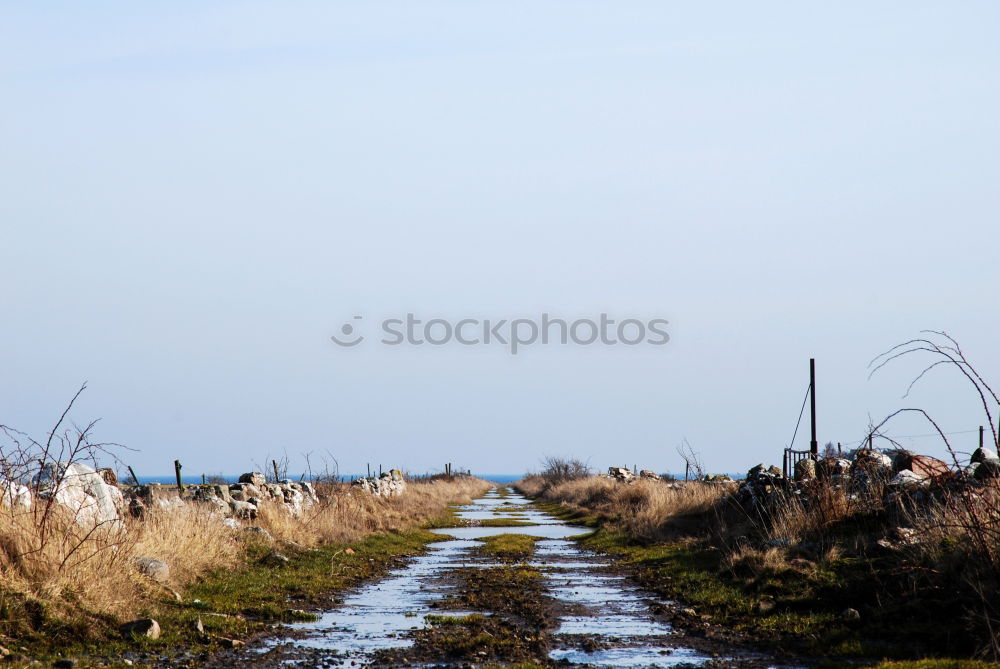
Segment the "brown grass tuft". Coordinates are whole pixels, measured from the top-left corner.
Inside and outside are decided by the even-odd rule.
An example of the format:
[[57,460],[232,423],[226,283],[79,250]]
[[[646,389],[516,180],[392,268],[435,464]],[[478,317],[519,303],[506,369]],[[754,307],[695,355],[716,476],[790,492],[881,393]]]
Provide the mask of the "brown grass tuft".
[[627,484],[607,477],[596,476],[570,481],[546,488],[542,482],[530,478],[518,483],[518,488],[525,494],[539,496],[545,501],[561,504],[569,508],[609,519],[631,536],[645,540],[661,540],[687,535],[702,535],[707,528],[705,518],[733,488],[723,484],[699,482],[677,483],[640,479]]

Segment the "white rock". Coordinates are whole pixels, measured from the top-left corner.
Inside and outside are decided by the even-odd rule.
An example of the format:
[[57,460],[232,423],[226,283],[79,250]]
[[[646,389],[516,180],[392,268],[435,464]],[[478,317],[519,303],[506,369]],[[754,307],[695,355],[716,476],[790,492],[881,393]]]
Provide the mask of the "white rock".
[[15,481],[4,481],[0,483],[0,504],[15,510],[30,510],[32,503],[32,498],[31,491],[27,486]]
[[160,583],[165,583],[169,581],[170,571],[169,566],[167,563],[157,559],[148,557],[140,557],[135,560],[137,570],[144,575]]
[[927,477],[923,477],[908,469],[903,469],[894,476],[889,483],[890,486],[899,487],[908,487],[922,485],[928,481]]
[[1000,460],[996,451],[988,447],[976,448],[971,457],[971,462],[976,463],[980,463],[986,461],[996,461]]
[[266,484],[266,477],[260,472],[243,473],[239,478],[239,483],[248,483],[255,486],[260,486]]
[[239,518],[252,519],[256,518],[258,513],[258,507],[252,503],[239,501],[233,500],[235,501],[230,502],[230,507],[233,513],[233,515]]
[[99,524],[111,525],[120,523],[120,511],[124,506],[124,497],[117,487],[109,485],[94,469],[83,463],[78,462],[68,463],[59,462],[47,465],[38,474],[43,496],[51,496],[57,502],[70,510],[79,524],[87,526],[95,526]]

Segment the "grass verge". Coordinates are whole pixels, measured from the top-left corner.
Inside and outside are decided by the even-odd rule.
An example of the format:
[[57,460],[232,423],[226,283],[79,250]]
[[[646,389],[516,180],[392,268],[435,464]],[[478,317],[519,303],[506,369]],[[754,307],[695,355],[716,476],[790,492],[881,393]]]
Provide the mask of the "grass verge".
[[[768,560],[765,554],[735,561],[719,550],[695,541],[653,544],[643,544],[611,530],[602,529],[581,540],[582,546],[616,556],[640,583],[664,597],[681,601],[695,609],[697,615],[680,622],[684,625],[704,626],[706,619],[735,631],[740,637],[783,652],[833,658],[877,657],[902,659],[925,656],[949,644],[947,628],[941,625],[934,611],[948,610],[946,603],[937,601],[941,594],[928,593],[925,600],[911,603],[909,612],[878,597],[893,575],[883,558],[835,558],[824,560]],[[860,620],[849,620],[840,614],[849,607],[863,612]],[[883,578],[876,590],[872,578]]]
[[[280,550],[289,560],[278,567],[263,559],[274,551],[274,547],[263,542],[247,546],[244,568],[215,570],[206,574],[189,588],[189,598],[180,603],[170,596],[151,601],[138,617],[152,617],[160,624],[161,636],[157,639],[127,639],[109,628],[95,638],[81,639],[73,630],[45,623],[33,634],[18,640],[18,649],[35,659],[55,660],[61,657],[83,657],[82,667],[101,657],[154,657],[161,661],[195,654],[202,655],[229,646],[231,639],[241,639],[268,632],[272,622],[314,619],[311,610],[333,607],[339,592],[368,580],[395,566],[401,558],[423,552],[428,543],[441,540],[441,535],[417,529],[372,535],[352,544],[336,543],[310,550]],[[204,632],[195,628],[200,619]]]

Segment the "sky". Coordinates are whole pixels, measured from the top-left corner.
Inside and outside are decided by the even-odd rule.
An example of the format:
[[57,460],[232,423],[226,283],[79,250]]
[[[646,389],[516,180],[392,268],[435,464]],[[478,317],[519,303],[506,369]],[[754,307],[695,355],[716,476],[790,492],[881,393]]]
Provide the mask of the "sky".
[[[777,463],[791,439],[815,357],[819,442],[858,442],[874,422],[901,407],[924,407],[968,451],[984,418],[975,391],[952,369],[936,368],[903,400],[907,386],[929,358],[904,358],[868,379],[871,358],[927,329],[948,330],[987,379],[998,379],[1000,155],[1000,7],[991,2],[428,2],[4,3],[0,20],[0,424],[44,436],[82,382],[89,384],[69,416],[79,425],[100,417],[94,437],[126,446],[118,455],[142,476],[169,474],[179,458],[186,474],[237,473],[285,456],[293,472],[328,458],[346,473],[380,465],[418,473],[441,470],[446,462],[484,474],[537,470],[544,455],[578,457],[600,470],[614,464],[683,472],[677,445],[691,443],[710,472],[740,472],[759,462]],[[666,345],[529,345],[515,354],[501,344],[385,345],[378,338],[382,319],[423,319],[610,319],[669,320]],[[925,422],[903,415],[887,428],[913,450],[942,457],[944,446]],[[347,323],[366,339],[349,348],[330,341]],[[794,446],[809,446],[805,424]]]

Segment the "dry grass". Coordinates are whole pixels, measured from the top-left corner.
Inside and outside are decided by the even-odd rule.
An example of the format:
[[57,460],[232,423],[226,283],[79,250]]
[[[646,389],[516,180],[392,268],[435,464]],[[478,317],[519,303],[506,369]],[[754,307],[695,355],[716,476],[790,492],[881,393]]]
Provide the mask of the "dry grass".
[[469,502],[473,497],[483,493],[487,486],[484,482],[474,478],[457,477],[451,480],[438,479],[408,484],[405,494],[397,497],[383,498],[364,493],[345,485],[320,486],[321,503],[307,510],[299,517],[294,517],[275,505],[264,505],[258,524],[268,530],[277,538],[290,540],[308,547],[331,542],[353,541],[372,533],[396,530],[422,523],[441,515],[448,504]]
[[707,527],[704,521],[707,514],[715,512],[720,502],[734,488],[723,484],[696,482],[683,484],[641,479],[626,484],[607,477],[594,476],[545,487],[544,482],[532,477],[519,482],[518,488],[530,496],[536,496],[547,502],[558,503],[570,509],[600,516],[611,521],[631,536],[644,540],[662,540],[683,535],[702,535]]
[[921,540],[917,545],[924,556],[938,558],[951,551],[950,547],[956,544],[965,545],[968,553],[995,567],[1000,565],[1000,480],[994,480],[979,488],[962,488],[947,491],[938,498],[927,504],[907,504],[905,510],[905,516],[908,524],[915,528]]
[[[40,532],[37,511],[15,511],[4,507],[0,513],[0,604],[4,608],[42,607],[48,619],[69,621],[109,615],[119,620],[138,615],[153,597],[162,597],[164,589],[138,573],[134,565],[136,557],[150,557],[166,561],[170,567],[170,585],[180,591],[213,568],[240,568],[247,543],[256,539],[224,526],[221,518],[192,503],[183,507],[150,513],[147,518],[87,531],[66,514],[48,517],[44,535]],[[359,540],[371,534],[412,527],[444,512],[449,504],[468,501],[488,487],[482,480],[464,479],[410,484],[403,495],[385,500],[344,486],[332,486],[321,492],[323,501],[296,518],[274,506],[264,506],[257,524],[269,530],[276,538],[308,546]],[[16,637],[22,622],[14,618],[0,622],[0,632]]]
[[846,491],[841,487],[835,487],[816,480],[807,498],[798,495],[778,493],[778,497],[767,519],[757,519],[759,534],[770,540],[791,544],[799,543],[807,538],[820,539],[827,535],[827,530],[858,512],[867,512],[876,509],[866,502],[859,503],[850,499]]
[[907,563],[922,569],[929,569],[936,579],[947,583],[950,590],[966,601],[970,625],[980,629],[980,638],[984,640],[978,651],[981,655],[995,659],[1000,658],[1000,549],[1000,481],[994,480],[981,487],[950,490],[928,504],[908,504],[904,511],[907,524],[913,528],[912,540],[900,549]]
[[123,527],[102,527],[88,531],[78,525],[71,515],[57,512],[48,516],[44,534],[38,531],[38,514],[31,512],[12,512],[6,509],[0,515],[0,567],[5,605],[8,599],[49,604],[57,611],[74,606],[68,602],[83,601],[89,610],[120,613],[142,593],[144,585],[128,563],[135,550],[135,538]]
[[197,505],[186,505],[182,507],[163,512],[150,514],[146,520],[130,522],[130,533],[134,540],[131,552],[133,556],[154,558],[166,562],[170,567],[172,584],[179,588],[214,567],[232,567],[237,564],[241,546],[238,535],[224,526],[219,517],[206,513]]
[[[606,477],[592,477],[553,485],[531,478],[517,484],[524,493],[600,519],[613,531],[601,537],[609,547],[635,555],[672,555],[678,562],[663,563],[670,592],[703,604],[726,600],[730,616],[777,606],[780,613],[764,622],[789,630],[808,629],[814,609],[831,616],[846,606],[860,607],[876,637],[917,640],[951,653],[978,653],[986,657],[1000,657],[1000,522],[1000,481],[972,485],[957,479],[907,491],[886,493],[883,481],[866,488],[815,480],[793,490],[777,489],[753,503],[745,494],[735,495],[736,487],[702,483],[675,484],[641,480],[626,484]],[[939,612],[952,623],[938,626],[926,625],[927,611]],[[822,612],[824,603],[834,611]],[[690,569],[705,569],[693,576]]]
[[777,548],[771,548],[759,549],[744,545],[735,549],[725,556],[727,566],[737,572],[746,571],[750,572],[755,578],[767,573],[780,573],[789,569],[787,558],[784,550]]

